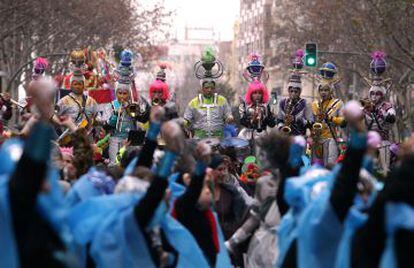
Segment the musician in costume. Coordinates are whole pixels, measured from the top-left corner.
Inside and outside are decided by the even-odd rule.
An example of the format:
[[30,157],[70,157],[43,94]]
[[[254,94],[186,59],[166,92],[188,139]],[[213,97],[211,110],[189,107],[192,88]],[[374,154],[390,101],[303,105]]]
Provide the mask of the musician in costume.
[[84,94],[85,88],[85,78],[80,70],[75,70],[70,77],[70,81],[71,93],[59,100],[57,104],[59,107],[60,111],[64,112],[65,115],[69,115],[76,124],[79,124],[85,120],[87,121],[88,125],[92,125],[96,115],[97,109],[97,105],[96,101],[92,98]]
[[151,84],[149,90],[149,94],[152,107],[153,106],[163,106],[169,101],[170,97],[169,88],[167,84],[166,83],[166,75],[165,71],[166,67],[165,65],[160,65],[160,71],[157,72],[156,78]]
[[312,104],[313,123],[312,128],[312,161],[323,165],[329,167],[334,165],[339,155],[338,143],[337,142],[339,127],[345,125],[345,121],[341,114],[341,110],[343,106],[343,102],[339,99],[334,98],[333,92],[337,81],[334,77],[337,68],[331,63],[325,63],[320,70],[321,81],[318,87],[318,92],[320,96],[320,100],[315,100]]
[[387,64],[384,58],[384,53],[380,51],[377,51],[372,54],[372,60],[370,65],[370,69],[373,76],[371,81],[366,81],[370,84],[369,97],[367,100],[362,100],[364,107],[365,123],[368,130],[376,131],[380,134],[382,141],[379,150],[379,157],[380,171],[385,175],[389,172],[390,159],[391,157],[389,148],[391,144],[390,135],[391,130],[396,120],[396,112],[392,104],[386,101],[385,97],[390,86],[389,79],[382,79],[381,76],[386,70]]
[[141,96],[137,102],[133,95],[132,83],[133,81],[133,74],[131,66],[132,62],[132,53],[125,49],[121,54],[121,61],[117,69],[119,76],[118,76],[115,88],[116,99],[111,104],[111,114],[108,119],[107,123],[111,128],[111,135],[109,141],[109,157],[111,162],[115,164],[117,153],[127,140],[130,131],[137,131],[141,129],[139,122],[144,123],[149,120],[150,110],[150,104],[143,98]]
[[[223,72],[223,67],[221,62],[216,59],[211,49],[207,49],[203,54],[201,61],[198,61],[195,66],[196,73],[196,77],[200,79],[201,91],[197,96],[189,102],[184,114],[184,118],[186,122],[186,126],[192,130],[194,137],[199,139],[208,138],[222,138],[224,135],[224,129],[225,123],[231,122],[234,120],[231,113],[231,109],[226,98],[216,93],[216,84],[215,79],[220,77]],[[218,70],[212,73],[213,66],[218,66]],[[202,66],[204,70],[201,69]]]
[[[82,72],[83,75],[87,68],[86,61],[86,56],[84,51],[82,50],[75,50],[70,53],[70,63],[69,65],[70,73],[65,76],[63,81],[63,85],[64,89],[70,90],[72,89],[71,84],[71,78],[74,72]],[[86,78],[85,81],[85,87],[87,86],[86,83]]]
[[239,136],[248,140],[262,133],[266,133],[267,127],[274,127],[276,124],[275,118],[270,108],[269,102],[269,94],[267,89],[264,84],[258,81],[254,81],[250,83],[250,84],[245,95],[245,99],[243,103],[239,106],[240,122],[245,128],[240,131]]
[[278,127],[283,133],[291,135],[300,135],[304,136],[306,133],[306,127],[308,126],[311,115],[311,112],[305,99],[300,97],[302,90],[301,76],[302,72],[301,71],[304,65],[302,59],[304,55],[303,51],[300,49],[296,51],[296,56],[292,63],[293,66],[287,87],[288,97],[281,100],[279,104],[279,111],[277,117],[277,121]]
[[274,127],[276,123],[275,117],[270,108],[269,101],[269,93],[265,85],[265,84],[268,79],[268,74],[264,69],[264,65],[260,62],[259,55],[253,53],[249,56],[250,60],[248,65],[243,73],[243,77],[250,82],[244,98],[239,105],[240,122],[244,127],[239,134],[239,137],[249,140],[256,138],[262,134],[265,134],[268,127]]
[[309,107],[308,106],[306,100],[300,97],[302,90],[300,75],[296,74],[292,74],[289,80],[288,87],[288,92],[289,96],[281,100],[279,104],[279,110],[277,118],[278,128],[284,133],[291,135],[300,135],[304,136],[311,116]]

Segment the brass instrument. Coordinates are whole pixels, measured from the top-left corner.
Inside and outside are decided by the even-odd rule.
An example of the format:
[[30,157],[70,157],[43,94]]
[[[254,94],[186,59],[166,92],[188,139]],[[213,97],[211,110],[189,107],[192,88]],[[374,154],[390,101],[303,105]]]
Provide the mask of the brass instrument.
[[282,133],[287,134],[287,135],[291,133],[292,129],[291,126],[292,122],[289,120],[287,120],[287,116],[289,115],[290,117],[293,110],[294,105],[293,100],[289,98],[287,102],[288,102],[287,105],[285,112],[285,121],[284,119],[285,124],[284,125],[281,129]]
[[152,104],[153,106],[157,106],[160,105],[161,102],[160,99],[157,98],[152,100]]
[[255,116],[257,120],[257,129],[260,130],[262,129],[262,110],[260,106],[259,101],[256,101],[255,112]]
[[131,116],[133,118],[137,117],[137,116],[139,112],[139,105],[136,103],[131,103],[126,107],[126,111],[130,117]]
[[135,118],[138,116],[140,108],[138,102],[134,100],[134,96],[132,87],[130,87],[130,100],[131,100],[128,104],[126,108],[126,111],[129,116],[133,118]]
[[[58,138],[57,141],[61,146],[64,145],[68,144],[71,140],[71,136],[68,134],[71,134],[71,130],[70,129],[66,129]],[[77,129],[82,128],[86,128],[89,124],[90,123],[86,120],[88,119],[82,119],[77,125]]]
[[312,135],[315,140],[319,140],[320,136],[321,136],[322,132],[323,125],[319,118],[321,117],[318,115],[322,115],[324,113],[322,110],[322,101],[319,102],[319,108],[318,106],[319,113],[316,118],[316,122],[312,125]]
[[374,107],[375,107],[374,103],[369,99],[361,99],[360,102],[363,108],[363,109],[372,110],[373,108]]
[[116,127],[115,125],[116,130],[120,130],[121,128],[122,122],[122,118],[121,118],[123,111],[123,110],[125,106],[121,103],[120,107],[119,107],[117,112],[117,116]]

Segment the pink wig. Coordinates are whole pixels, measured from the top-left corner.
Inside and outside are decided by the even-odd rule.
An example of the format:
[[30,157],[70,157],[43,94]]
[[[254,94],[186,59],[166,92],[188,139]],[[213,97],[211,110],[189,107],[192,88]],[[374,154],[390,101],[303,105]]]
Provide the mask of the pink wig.
[[155,80],[150,86],[149,93],[151,100],[153,97],[153,92],[157,90],[162,90],[162,97],[161,97],[163,101],[167,101],[169,97],[169,89],[167,84],[160,80]]
[[40,57],[39,57],[35,59],[33,64],[34,66],[34,68],[41,69],[45,70],[46,69],[48,68],[49,64],[47,60],[47,59]]
[[249,105],[252,103],[251,94],[252,96],[253,92],[260,91],[262,92],[262,97],[263,95],[262,102],[263,103],[267,103],[269,100],[269,94],[267,89],[265,86],[265,85],[258,81],[254,81],[250,83],[245,96],[245,100],[248,105]]

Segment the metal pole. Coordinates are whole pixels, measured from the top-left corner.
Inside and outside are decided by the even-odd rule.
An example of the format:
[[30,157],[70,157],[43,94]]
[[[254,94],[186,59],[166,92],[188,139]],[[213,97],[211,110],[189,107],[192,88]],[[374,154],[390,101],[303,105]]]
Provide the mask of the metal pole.
[[323,54],[331,54],[348,55],[370,55],[369,53],[361,52],[352,52],[336,51],[319,51],[318,49],[318,53]]
[[312,70],[312,99],[315,100],[315,72],[316,71]]

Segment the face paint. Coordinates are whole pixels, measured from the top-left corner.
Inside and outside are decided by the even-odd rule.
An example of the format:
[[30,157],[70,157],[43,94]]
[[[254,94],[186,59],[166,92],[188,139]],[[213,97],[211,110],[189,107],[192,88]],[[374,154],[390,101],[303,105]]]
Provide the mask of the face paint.
[[382,99],[383,97],[383,93],[380,91],[371,91],[370,94],[370,99],[374,104],[378,104]]

